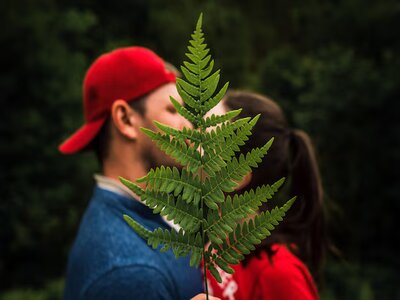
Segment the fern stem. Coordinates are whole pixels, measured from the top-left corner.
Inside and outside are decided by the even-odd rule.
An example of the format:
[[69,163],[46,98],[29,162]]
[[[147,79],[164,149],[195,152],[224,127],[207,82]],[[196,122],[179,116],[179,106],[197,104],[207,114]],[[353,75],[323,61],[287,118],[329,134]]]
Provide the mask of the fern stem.
[[[203,258],[203,263],[204,283],[206,295],[206,300],[209,300],[208,284],[207,279],[207,271],[205,253],[205,236],[204,215],[204,204],[203,193],[203,189],[201,189],[201,207],[203,214],[203,220],[201,225],[202,233],[202,238],[203,250],[202,254]],[[203,145],[203,138],[204,130],[203,126],[201,126],[200,131],[201,132],[200,137],[200,156],[201,166],[203,166],[203,156],[204,152]],[[204,179],[203,177],[204,175],[204,170],[202,169],[201,168],[200,179],[202,183]]]
[[[206,267],[205,256],[204,258],[205,250],[203,246],[203,265],[204,271],[203,269],[204,273],[204,282],[206,293],[206,299],[208,300],[209,298],[208,286],[207,277],[207,271],[206,273],[207,269]],[[203,245],[204,243],[204,233],[203,235]]]

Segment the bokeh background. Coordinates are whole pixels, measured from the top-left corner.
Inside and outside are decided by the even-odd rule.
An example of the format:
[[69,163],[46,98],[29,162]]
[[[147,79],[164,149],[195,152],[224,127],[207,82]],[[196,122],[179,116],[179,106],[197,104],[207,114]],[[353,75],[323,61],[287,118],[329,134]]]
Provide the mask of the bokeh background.
[[326,280],[321,299],[400,299],[400,272],[398,218],[399,214],[400,154],[400,1],[344,0],[327,1],[213,0],[181,0],[177,1],[131,0],[106,1],[92,0],[6,0],[0,2],[1,39],[0,110],[0,299],[61,299],[67,254],[93,187],[92,174],[97,171],[97,163],[90,153],[64,157],[57,152],[58,144],[82,124],[81,84],[86,69],[99,54],[119,46],[140,45],[149,47],[173,64],[179,66],[183,59],[188,39],[200,12],[204,12],[204,30],[218,67],[222,67],[222,80],[231,82],[231,87],[248,89],[266,94],[279,102],[287,113],[293,126],[306,130],[314,140],[318,151],[326,192],[326,201],[330,216],[330,234],[341,255],[329,257],[325,272]]

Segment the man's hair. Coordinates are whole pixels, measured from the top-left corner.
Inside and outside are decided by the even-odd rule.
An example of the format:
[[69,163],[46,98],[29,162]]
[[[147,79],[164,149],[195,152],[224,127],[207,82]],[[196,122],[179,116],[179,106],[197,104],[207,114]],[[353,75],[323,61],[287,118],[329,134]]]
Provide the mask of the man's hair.
[[[111,117],[109,116],[103,125],[99,133],[95,138],[89,147],[89,148],[94,150],[98,161],[102,167],[104,161],[109,154],[110,149],[111,131]],[[133,100],[128,101],[129,106],[137,112],[140,116],[144,116],[146,112],[146,104],[145,106],[147,95],[143,96]]]

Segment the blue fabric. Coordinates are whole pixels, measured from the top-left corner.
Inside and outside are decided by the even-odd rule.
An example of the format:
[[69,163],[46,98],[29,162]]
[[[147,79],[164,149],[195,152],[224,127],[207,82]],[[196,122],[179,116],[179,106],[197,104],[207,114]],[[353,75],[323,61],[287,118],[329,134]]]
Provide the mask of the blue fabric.
[[127,225],[122,216],[125,213],[150,230],[160,227],[165,228],[170,228],[159,215],[153,214],[151,210],[139,202],[97,187],[81,222],[78,234],[69,257],[65,293],[65,300],[94,299],[98,300],[107,299],[188,299],[203,291],[201,275],[201,270],[189,267],[189,257],[176,259],[171,251],[163,253],[153,249]]

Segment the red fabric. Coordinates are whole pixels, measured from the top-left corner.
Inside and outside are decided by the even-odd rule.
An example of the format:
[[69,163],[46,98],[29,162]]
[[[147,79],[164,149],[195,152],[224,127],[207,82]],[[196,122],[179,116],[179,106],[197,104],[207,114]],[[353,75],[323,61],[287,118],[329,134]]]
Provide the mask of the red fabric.
[[83,97],[85,124],[59,147],[60,151],[65,154],[72,154],[84,149],[98,133],[102,125],[108,116],[112,105],[115,100],[122,99],[128,101],[136,99],[169,82],[175,82],[176,79],[174,74],[166,69],[163,60],[154,53],[148,49],[140,47],[128,47],[118,49],[100,56],[90,67],[85,77],[83,87]]
[[236,271],[233,275],[220,271],[223,282],[220,285],[212,276],[208,271],[207,277],[210,287],[210,294],[222,298],[220,299],[238,300],[253,299],[284,300],[301,299],[310,300],[319,299],[315,283],[306,266],[284,246],[278,245],[274,245],[273,250],[277,252],[272,256],[272,262],[266,253],[262,252],[260,258],[256,257],[252,257],[245,268],[242,264],[231,266]]

